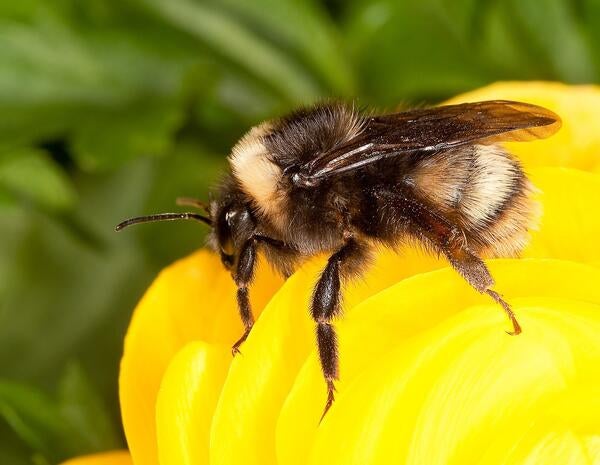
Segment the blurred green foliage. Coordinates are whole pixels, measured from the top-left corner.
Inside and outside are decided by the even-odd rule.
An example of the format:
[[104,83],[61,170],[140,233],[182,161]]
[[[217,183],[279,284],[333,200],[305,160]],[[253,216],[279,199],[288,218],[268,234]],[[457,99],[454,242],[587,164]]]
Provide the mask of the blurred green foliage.
[[254,123],[324,97],[357,98],[360,103],[394,107],[401,103],[435,101],[501,79],[544,79],[571,82],[598,82],[600,77],[600,2],[596,0],[307,0],[0,0],[0,357],[0,464],[51,464],[71,455],[123,446],[115,385],[123,334],[133,307],[160,267],[202,245],[206,230],[195,224],[148,225],[117,236],[112,227],[126,216],[172,209],[173,198],[182,195],[203,198],[225,164],[225,157],[235,140]]

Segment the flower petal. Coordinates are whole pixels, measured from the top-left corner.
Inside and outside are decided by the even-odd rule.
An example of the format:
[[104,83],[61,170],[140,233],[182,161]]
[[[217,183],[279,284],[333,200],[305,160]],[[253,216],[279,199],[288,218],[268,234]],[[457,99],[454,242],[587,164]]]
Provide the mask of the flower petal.
[[[316,354],[311,355],[299,375],[282,412],[277,433],[280,464],[306,463],[312,438],[316,438],[311,463],[464,463],[473,463],[468,454],[487,442],[485,425],[499,426],[497,414],[509,432],[513,417],[527,411],[529,400],[558,390],[564,380],[600,381],[596,368],[600,358],[600,342],[597,337],[600,326],[600,271],[591,267],[552,260],[503,260],[492,262],[492,270],[500,284],[498,288],[515,307],[525,331],[519,338],[508,338],[501,329],[509,327],[501,310],[473,291],[451,270],[445,269],[408,279],[363,302],[339,326],[342,377],[339,384],[339,397],[317,431],[317,425],[324,394]],[[531,390],[533,398],[525,396]]]
[[600,443],[600,385],[586,385],[566,390],[552,397],[550,402],[546,402],[545,408],[537,416],[530,418],[523,425],[514,425],[512,429],[517,428],[521,437],[517,444],[513,435],[496,435],[489,444],[480,465],[491,465],[499,463],[574,463],[595,464],[600,458],[600,449],[593,446]]
[[232,358],[230,347],[202,342],[192,342],[179,351],[172,360],[164,375],[158,395],[156,413],[157,433],[160,465],[192,465],[208,463],[209,433],[213,413]]
[[590,171],[600,172],[600,134],[598,121],[600,120],[600,87],[592,85],[575,86],[549,82],[499,82],[455,97],[447,103],[455,103],[494,99],[515,100],[540,105],[557,113],[562,119],[563,125],[559,132],[548,139],[524,143],[510,143],[506,146],[522,160],[526,168],[537,166],[564,166]]
[[132,465],[131,457],[128,451],[109,451],[111,452],[106,452],[88,455],[74,458],[62,463],[62,465]]
[[[586,377],[600,361],[600,349],[597,343],[594,352],[587,354],[583,351],[595,343],[593,331],[600,331],[600,323],[589,315],[599,311],[600,307],[574,302],[570,304],[545,302],[540,306],[534,299],[530,302],[514,300],[516,308],[528,313],[527,323],[528,333],[515,342],[504,341],[492,319],[477,317],[487,309],[481,306],[465,310],[453,320],[427,332],[410,343],[383,356],[376,369],[366,370],[346,394],[358,408],[351,407],[342,394],[338,408],[346,410],[338,418],[336,413],[317,435],[312,463],[361,463],[361,458],[368,458],[372,464],[395,462],[411,464],[431,463],[456,464],[477,463],[489,443],[499,436],[514,444],[528,433],[520,429],[542,412],[556,395],[577,385],[579,377]],[[564,317],[555,321],[543,321],[553,311],[557,313],[568,312],[575,318],[581,309],[589,311],[582,323],[569,328],[571,321]],[[363,418],[363,427],[342,429],[350,418]],[[349,450],[341,450],[332,444],[345,444]],[[578,363],[585,365],[581,374],[576,367]],[[356,447],[348,447],[355,440]],[[589,357],[590,362],[580,362]]]
[[[242,329],[235,301],[235,286],[216,255],[208,251],[201,251],[175,263],[161,272],[135,309],[126,338],[119,379],[119,390],[123,424],[128,443],[134,462],[141,465],[158,465],[155,413],[156,398],[163,374],[171,359],[186,343],[196,340],[218,343],[231,344],[241,335]],[[268,267],[260,266],[257,275],[257,281],[251,291],[251,298],[257,315],[282,281],[275,277]]]
[[538,230],[533,233],[530,245],[524,252],[524,257],[550,257],[578,261],[584,263],[591,263],[600,262],[600,249],[597,245],[597,239],[600,235],[600,215],[596,214],[598,198],[600,200],[600,175],[566,168],[539,168],[532,171],[531,178],[536,187],[541,190],[540,199],[543,205],[543,214]]
[[[274,437],[264,432],[274,431],[280,408],[302,363],[314,347],[314,323],[309,314],[309,300],[315,280],[323,266],[324,260],[318,259],[305,266],[287,280],[281,291],[275,295],[255,325],[248,339],[242,347],[242,353],[233,361],[216,410],[211,433],[211,465],[236,463],[243,458],[243,463],[264,465],[276,462]],[[403,253],[403,266],[399,268],[397,254],[386,252],[381,254],[364,280],[351,284],[345,294],[346,312],[357,303],[413,273],[445,266],[444,262],[415,249],[406,249]],[[314,399],[317,404],[324,405],[324,401]]]

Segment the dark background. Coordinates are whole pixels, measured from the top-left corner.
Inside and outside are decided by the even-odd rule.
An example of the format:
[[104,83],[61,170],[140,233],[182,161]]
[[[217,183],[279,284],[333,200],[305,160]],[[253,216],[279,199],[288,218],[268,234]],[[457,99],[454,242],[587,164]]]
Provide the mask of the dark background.
[[357,98],[360,104],[393,108],[400,104],[434,102],[497,80],[558,80],[575,84],[600,81],[600,2],[595,0],[380,0],[376,1],[222,0],[0,0],[0,463],[5,464],[52,464],[66,456],[123,446],[116,393],[118,364],[124,331],[135,303],[161,267],[201,246],[206,229],[196,224],[147,225],[116,235],[112,227],[127,216],[174,209],[173,198],[183,195],[206,198],[209,186],[216,181],[231,146],[253,123],[323,97]]

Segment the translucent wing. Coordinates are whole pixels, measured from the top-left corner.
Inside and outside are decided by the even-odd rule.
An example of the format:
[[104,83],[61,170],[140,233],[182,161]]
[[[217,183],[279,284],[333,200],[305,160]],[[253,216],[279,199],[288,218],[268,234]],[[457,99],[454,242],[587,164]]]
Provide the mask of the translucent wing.
[[348,142],[318,156],[299,168],[295,177],[296,182],[307,185],[313,185],[322,179],[362,167],[380,160],[415,152],[435,152],[469,144],[488,144],[504,141],[525,141],[549,137],[562,126],[559,116],[547,109],[534,105],[518,102],[497,100],[420,109],[401,113],[366,118],[363,129],[360,134]]

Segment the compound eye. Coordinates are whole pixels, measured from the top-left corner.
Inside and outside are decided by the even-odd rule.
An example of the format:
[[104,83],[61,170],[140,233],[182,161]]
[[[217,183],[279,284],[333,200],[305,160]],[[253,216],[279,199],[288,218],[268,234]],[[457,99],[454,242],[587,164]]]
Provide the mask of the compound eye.
[[231,211],[227,211],[219,217],[216,230],[219,244],[221,251],[221,256],[232,256],[234,252],[233,242],[232,238],[231,215]]
[[222,211],[218,222],[217,231],[222,256],[227,256],[231,257],[235,255],[236,242],[239,238],[247,229],[248,222],[251,221],[250,213],[244,209],[231,205]]
[[233,229],[234,224],[239,213],[238,211],[234,210],[229,210],[225,215],[225,220],[230,229]]

